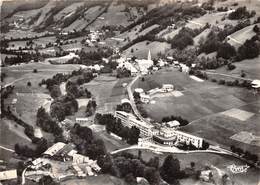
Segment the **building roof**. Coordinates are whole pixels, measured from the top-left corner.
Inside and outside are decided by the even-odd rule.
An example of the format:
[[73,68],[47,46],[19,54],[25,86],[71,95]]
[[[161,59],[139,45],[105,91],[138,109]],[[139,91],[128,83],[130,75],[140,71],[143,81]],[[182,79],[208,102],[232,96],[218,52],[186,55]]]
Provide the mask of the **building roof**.
[[0,172],[0,181],[5,180],[16,179],[17,177],[17,170],[6,170],[8,171],[4,171]]
[[66,144],[61,142],[57,142],[59,143],[56,143],[46,150],[43,154],[53,156],[56,154],[62,149],[66,146]]
[[145,91],[141,88],[135,88],[135,92],[139,93],[143,93]]
[[173,85],[171,84],[163,84],[163,86],[161,87],[166,88],[173,88]]
[[251,83],[253,88],[260,88],[260,80],[256,79],[257,80],[253,80]]
[[127,103],[131,104],[130,100],[126,98],[125,98],[121,100],[121,104],[126,103]]
[[140,96],[142,98],[150,99],[150,96],[143,93],[141,93]]
[[175,127],[180,125],[179,121],[175,120],[173,121],[167,122],[166,124],[170,127]]

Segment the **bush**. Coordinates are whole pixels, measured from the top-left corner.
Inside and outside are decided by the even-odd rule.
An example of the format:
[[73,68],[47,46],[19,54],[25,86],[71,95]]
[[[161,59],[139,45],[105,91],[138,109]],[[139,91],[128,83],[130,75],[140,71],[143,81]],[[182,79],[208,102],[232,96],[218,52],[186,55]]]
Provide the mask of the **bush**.
[[227,65],[227,69],[230,70],[234,70],[236,67],[234,64],[230,63]]
[[213,78],[213,79],[210,80],[213,82],[217,82],[217,80]]
[[33,73],[37,73],[38,71],[39,70],[35,69],[34,68]]
[[27,86],[30,87],[31,86],[31,82],[29,82],[31,81],[27,82]]
[[259,32],[259,28],[256,24],[253,28],[253,30],[256,34],[257,33]]
[[222,80],[219,80],[218,84],[220,85],[224,85],[225,84],[225,80],[221,79]]

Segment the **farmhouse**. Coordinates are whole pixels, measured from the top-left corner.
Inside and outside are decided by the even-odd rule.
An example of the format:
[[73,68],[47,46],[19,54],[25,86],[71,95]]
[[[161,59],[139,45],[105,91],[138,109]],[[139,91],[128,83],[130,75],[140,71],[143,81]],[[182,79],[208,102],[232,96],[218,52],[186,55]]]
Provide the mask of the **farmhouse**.
[[142,88],[141,88],[135,88],[135,92],[140,94],[145,92],[144,91]]
[[163,92],[170,92],[174,90],[174,86],[171,84],[163,84],[162,89]]
[[144,102],[142,103],[148,104],[150,101],[150,96],[143,93],[140,93],[140,98],[141,102]]
[[61,142],[57,142],[59,143],[56,143],[46,150],[43,154],[43,155],[53,157],[55,155],[66,146],[66,144]]
[[257,80],[253,80],[251,83],[252,87],[256,90],[259,91],[260,87],[260,80],[256,79]]
[[135,116],[129,113],[128,113],[121,111],[117,111],[116,110],[115,115],[116,118],[121,120],[122,124],[130,128],[133,126],[135,126],[140,129],[140,134],[142,137],[146,136],[152,136],[153,132],[152,131],[153,125],[150,124],[140,120],[137,120]]
[[175,128],[180,126],[180,123],[176,120],[168,122],[167,121],[166,126],[170,128]]
[[76,119],[76,123],[83,124],[90,122],[89,121],[89,119],[87,118],[81,118],[77,117]]

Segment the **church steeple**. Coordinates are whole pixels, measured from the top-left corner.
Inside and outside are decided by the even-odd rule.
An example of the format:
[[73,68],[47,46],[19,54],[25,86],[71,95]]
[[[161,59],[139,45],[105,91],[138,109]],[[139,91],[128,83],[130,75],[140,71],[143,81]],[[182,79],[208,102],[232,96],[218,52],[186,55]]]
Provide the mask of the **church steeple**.
[[151,57],[151,53],[149,49],[148,56],[147,60],[151,60],[152,58]]

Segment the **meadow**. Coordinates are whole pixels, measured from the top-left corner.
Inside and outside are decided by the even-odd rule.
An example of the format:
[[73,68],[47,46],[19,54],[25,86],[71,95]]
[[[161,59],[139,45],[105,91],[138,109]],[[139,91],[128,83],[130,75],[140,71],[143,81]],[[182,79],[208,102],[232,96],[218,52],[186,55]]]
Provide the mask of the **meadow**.
[[154,98],[155,103],[151,104],[143,104],[143,106],[147,112],[148,116],[154,120],[160,122],[163,117],[173,115],[182,117],[190,122],[188,126],[180,128],[185,131],[207,139],[215,143],[217,143],[228,148],[232,145],[240,146],[242,148],[257,153],[260,149],[260,145],[256,144],[254,140],[249,144],[244,141],[239,141],[229,138],[243,131],[246,131],[256,136],[260,136],[260,131],[257,125],[260,120],[259,110],[260,104],[259,99],[248,89],[236,87],[230,87],[211,82],[209,81],[199,82],[192,79],[187,75],[176,70],[169,71],[163,70],[157,72],[152,75],[144,77],[144,82],[140,79],[134,84],[133,89],[139,87],[148,90],[158,87],[160,88],[163,84],[169,83],[174,85],[177,91],[181,92],[184,95],[178,96],[163,96]]

